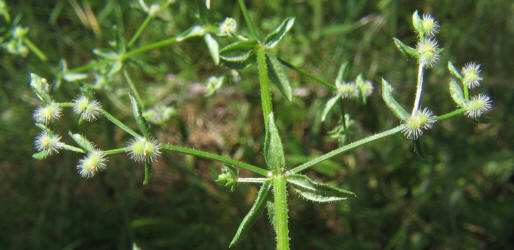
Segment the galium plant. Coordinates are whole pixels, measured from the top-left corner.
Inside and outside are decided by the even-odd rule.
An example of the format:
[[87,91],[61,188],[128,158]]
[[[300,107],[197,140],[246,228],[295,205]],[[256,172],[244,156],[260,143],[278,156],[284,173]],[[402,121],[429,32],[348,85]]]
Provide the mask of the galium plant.
[[[480,66],[475,63],[469,63],[460,71],[449,61],[448,68],[453,78],[449,84],[449,91],[458,108],[451,112],[439,115],[427,107],[428,103],[421,107],[424,79],[424,74],[439,61],[441,50],[435,37],[439,29],[439,24],[431,15],[425,14],[421,17],[415,11],[412,19],[414,30],[418,36],[418,43],[412,47],[395,38],[394,42],[402,54],[416,59],[418,71],[412,111],[408,112],[395,100],[391,84],[382,78],[382,99],[399,121],[396,127],[343,145],[320,156],[296,166],[289,165],[286,161],[279,128],[276,123],[271,92],[273,84],[289,102],[294,98],[287,70],[292,69],[334,91],[334,96],[328,100],[321,116],[324,120],[336,103],[354,99],[364,103],[374,89],[372,83],[359,75],[354,82],[344,82],[347,64],[342,65],[334,83],[329,82],[302,69],[277,56],[274,49],[294,26],[295,18],[286,18],[269,34],[262,36],[250,18],[244,0],[237,0],[250,34],[239,32],[236,20],[229,17],[216,24],[209,21],[210,1],[199,2],[198,23],[177,36],[137,47],[136,42],[152,19],[161,11],[169,6],[173,1],[148,6],[141,0],[140,5],[147,15],[141,25],[126,43],[123,35],[115,27],[115,40],[111,43],[114,49],[96,49],[92,52],[100,58],[91,63],[68,70],[65,60],[61,62],[61,71],[54,76],[56,80],[51,88],[47,80],[34,73],[30,75],[30,85],[42,104],[34,110],[34,120],[42,133],[35,138],[35,147],[39,151],[32,156],[37,159],[42,159],[66,150],[85,155],[76,165],[79,176],[90,178],[108,169],[108,156],[115,154],[127,154],[129,158],[145,166],[143,184],[149,184],[152,166],[166,150],[218,161],[225,164],[217,181],[234,190],[238,184],[249,183],[260,185],[257,196],[248,214],[244,217],[229,246],[233,246],[240,242],[265,209],[276,234],[276,247],[281,250],[289,249],[288,204],[288,189],[301,198],[315,202],[337,202],[356,197],[354,192],[316,181],[301,173],[319,163],[369,143],[400,133],[410,140],[417,140],[439,121],[463,114],[473,119],[477,119],[491,109],[491,99],[482,93],[469,98],[469,90],[481,85]],[[147,107],[135,86],[125,65],[133,56],[158,48],[186,41],[198,37],[203,38],[214,64],[221,64],[231,77],[239,76],[237,70],[255,65],[258,72],[262,114],[265,130],[265,138],[262,150],[265,166],[259,166],[235,160],[228,157],[186,147],[160,142],[158,137],[151,132],[151,122],[162,124],[174,114],[174,109],[163,107]],[[62,118],[64,108],[71,108],[79,122],[94,122],[98,119],[107,119],[132,138],[119,148],[109,149],[100,148],[80,133],[68,132],[68,136],[76,145],[69,145],[49,127]],[[109,80],[121,74],[131,92],[128,94],[132,111],[138,130],[134,130],[103,108],[101,99],[96,99],[94,94],[112,91]],[[63,81],[79,85],[81,93],[77,93],[76,98],[68,102],[55,99],[52,92],[57,90]],[[225,76],[210,77],[207,82],[208,96],[215,94],[216,90],[222,87]],[[239,169],[244,169],[254,173],[256,177],[239,178]],[[342,108],[343,127],[339,131],[344,131],[350,120]],[[225,38],[230,40],[226,46],[219,45]],[[86,82],[91,75],[95,78],[93,83]]]

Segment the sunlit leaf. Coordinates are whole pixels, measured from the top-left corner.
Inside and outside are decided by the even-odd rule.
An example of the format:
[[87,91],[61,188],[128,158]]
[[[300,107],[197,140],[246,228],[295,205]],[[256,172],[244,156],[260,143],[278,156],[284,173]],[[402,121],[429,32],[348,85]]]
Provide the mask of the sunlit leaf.
[[288,17],[272,32],[265,37],[264,43],[268,48],[272,48],[276,46],[283,38],[285,35],[292,27],[294,25],[295,19],[294,17]]
[[218,42],[208,33],[204,35],[204,38],[211,56],[216,66],[217,65],[218,65],[220,61],[219,52],[219,47]]
[[269,113],[268,120],[266,127],[266,132],[264,148],[264,156],[267,165],[269,169],[274,170],[279,170],[285,168],[285,160],[282,143],[280,137],[279,132],[275,124],[274,117],[273,113]]
[[463,91],[459,84],[454,80],[452,79],[449,84],[449,90],[452,98],[458,106],[463,107],[464,107],[465,103],[465,100]]
[[392,91],[393,91],[391,86],[386,80],[382,78],[382,97],[386,104],[389,108],[399,119],[403,120],[407,120],[409,116],[409,115],[405,109],[396,101],[392,95]]
[[270,80],[278,87],[281,92],[286,98],[288,101],[292,101],[292,90],[287,74],[286,75],[287,70],[283,64],[272,54],[267,54],[268,64],[268,75]]
[[327,116],[329,112],[340,98],[340,97],[341,96],[337,95],[328,100],[323,110],[321,118],[322,121],[325,121],[326,117]]
[[287,180],[291,185],[292,189],[299,195],[304,198],[311,201],[320,202],[330,202],[346,200],[349,198],[357,196],[353,192],[335,187],[327,184],[317,182],[304,175],[297,174],[287,176]]
[[419,55],[417,50],[414,48],[407,45],[400,40],[396,38],[393,38],[395,45],[402,54],[408,57],[417,58],[418,58]]

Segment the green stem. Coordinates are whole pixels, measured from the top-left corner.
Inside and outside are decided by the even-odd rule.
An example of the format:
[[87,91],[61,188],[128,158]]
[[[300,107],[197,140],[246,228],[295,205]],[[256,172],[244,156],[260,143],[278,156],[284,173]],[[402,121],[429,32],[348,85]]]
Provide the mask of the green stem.
[[70,102],[66,102],[62,103],[58,103],[56,104],[60,107],[73,107],[74,105],[74,103]]
[[107,155],[122,153],[127,152],[130,150],[129,147],[125,147],[121,148],[108,150],[103,151],[104,154]]
[[255,27],[248,14],[248,13],[244,0],[238,0],[239,4],[241,10],[246,23],[251,34],[255,40],[259,40]]
[[311,79],[321,84],[334,90],[337,90],[337,87],[333,84],[314,75],[296,66],[295,66],[288,62],[284,60],[279,58],[280,61],[286,66],[296,71],[310,79]]
[[133,82],[125,69],[123,70],[123,74],[131,90],[132,94],[135,98],[141,108],[144,109],[144,107],[145,107],[141,98]]
[[130,40],[127,46],[130,47],[135,43],[143,31],[147,26],[152,19],[154,17],[151,15],[149,13],[143,22],[135,33]]
[[258,46],[257,51],[257,57],[259,77],[261,96],[262,107],[265,125],[267,123],[269,115],[272,111],[272,103],[269,85],[269,81],[266,61],[265,52],[265,46]]
[[305,163],[298,166],[288,171],[288,174],[295,174],[300,172],[306,169],[323,161],[327,160],[340,154],[360,146],[374,141],[397,133],[401,131],[404,125],[399,125],[399,126],[365,138],[359,140],[351,143],[344,146],[331,151],[325,154]]
[[448,113],[435,117],[434,120],[438,121],[442,120],[447,119],[454,116],[459,115],[465,112],[466,110],[465,108],[461,108],[459,109],[458,109]]
[[123,123],[117,119],[105,110],[101,109],[100,111],[104,117],[126,132],[130,134],[135,137],[143,137],[131,129]]
[[38,56],[41,61],[45,61],[47,60],[47,56],[34,44],[27,38],[24,38],[24,42],[31,51]]
[[277,250],[289,250],[289,241],[288,218],[288,214],[287,193],[286,184],[287,184],[285,176],[281,175],[273,178],[273,188],[274,196],[275,216],[276,238]]
[[171,38],[163,40],[157,42],[142,46],[133,50],[129,51],[122,55],[121,60],[124,60],[132,56],[151,50],[161,47],[169,45],[174,43],[177,42],[176,36]]
[[99,66],[109,63],[112,60],[105,59],[104,60],[96,61],[95,61],[91,63],[74,68],[67,71],[69,73],[76,73],[88,70],[89,69]]
[[151,161],[147,160],[145,162],[145,169],[144,176],[143,185],[147,185],[149,182],[151,175],[152,165]]
[[466,84],[463,84],[464,96],[466,101],[469,101],[469,93],[468,88]]
[[268,176],[268,171],[264,169],[260,168],[256,166],[241,162],[222,156],[203,151],[178,146],[169,144],[160,143],[161,149],[192,155],[207,159],[218,161],[224,163],[245,169],[263,176]]
[[268,178],[238,178],[237,181],[239,183],[262,183],[270,179]]
[[418,111],[421,98],[422,94],[423,76],[424,64],[420,63],[419,66],[418,70],[417,83],[416,94],[411,115],[412,116]]

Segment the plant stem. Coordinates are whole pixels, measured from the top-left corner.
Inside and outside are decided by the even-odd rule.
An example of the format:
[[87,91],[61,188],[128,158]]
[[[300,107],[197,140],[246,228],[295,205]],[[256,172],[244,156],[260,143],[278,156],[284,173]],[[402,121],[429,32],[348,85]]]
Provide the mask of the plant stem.
[[294,70],[307,77],[320,83],[325,86],[330,88],[334,90],[337,90],[337,87],[333,84],[310,73],[296,66],[295,66],[288,62],[284,60],[279,58],[279,61],[286,66]]
[[69,73],[76,73],[88,70],[88,69],[103,65],[108,63],[111,60],[103,59],[105,60],[95,61],[91,63],[74,68],[67,71]]
[[103,151],[104,154],[107,155],[122,153],[126,152],[130,150],[128,147],[124,147],[122,148],[107,150]]
[[423,77],[424,64],[420,62],[418,70],[417,83],[416,94],[414,103],[411,115],[412,116],[418,111],[422,93]]
[[262,183],[266,181],[267,180],[269,180],[269,178],[238,178],[237,181],[239,183]]
[[265,52],[265,46],[257,46],[257,57],[259,77],[261,96],[262,108],[265,125],[267,124],[269,115],[272,111],[272,103],[269,85],[269,81],[266,61]]
[[129,51],[122,55],[121,59],[124,60],[132,56],[151,50],[157,48],[169,45],[174,43],[177,42],[176,36],[171,38],[163,40],[157,42],[142,46],[133,50]]
[[133,82],[125,69],[123,70],[123,74],[131,90],[131,91],[139,105],[143,110],[145,107],[141,98]]
[[70,102],[66,102],[62,103],[58,103],[56,104],[60,107],[73,107],[74,105],[74,103]]
[[162,143],[160,145],[162,149],[168,150],[176,152],[183,153],[196,156],[203,158],[217,161],[238,167],[245,169],[263,176],[268,176],[268,171],[264,169],[260,168],[256,166],[241,162],[222,156],[203,151],[178,146],[169,144]]
[[47,56],[34,44],[27,38],[24,38],[24,42],[31,51],[38,56],[41,61],[45,61],[47,60]]
[[103,109],[100,110],[100,111],[104,117],[105,117],[110,121],[123,130],[128,133],[135,137],[143,137],[131,129],[123,123],[117,119],[109,113]]
[[277,250],[289,250],[289,241],[288,218],[288,214],[287,193],[286,184],[287,184],[285,176],[280,175],[273,178],[273,188],[274,196],[275,216],[276,238]]
[[331,151],[325,154],[305,163],[298,166],[288,171],[287,174],[295,174],[300,172],[308,168],[321,162],[336,156],[340,154],[360,146],[388,136],[392,135],[401,131],[404,125],[399,125],[399,126],[365,138],[359,140],[351,143],[344,146]]
[[465,108],[461,108],[459,109],[458,109],[448,113],[435,117],[434,120],[438,121],[450,118],[451,117],[464,113],[466,110]]
[[464,96],[465,100],[468,101],[469,99],[469,93],[468,88],[466,84],[463,84]]
[[248,14],[248,13],[244,0],[238,0],[239,4],[241,10],[246,23],[251,34],[255,40],[259,40],[255,27]]
[[131,47],[137,40],[143,31],[152,19],[154,17],[150,14],[149,13],[143,22],[135,33],[130,40],[127,46],[127,47]]

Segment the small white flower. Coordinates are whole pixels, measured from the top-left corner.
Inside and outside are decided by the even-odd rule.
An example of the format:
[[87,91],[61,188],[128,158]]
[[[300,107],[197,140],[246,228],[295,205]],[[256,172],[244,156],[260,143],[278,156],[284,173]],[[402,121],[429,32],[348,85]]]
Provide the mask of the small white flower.
[[439,59],[440,54],[439,56],[440,51],[439,50],[438,43],[435,39],[429,38],[425,38],[425,39],[417,44],[416,48],[419,55],[418,59],[419,63],[427,67],[432,67]]
[[40,134],[40,135],[36,137],[35,142],[35,147],[40,151],[45,151],[49,153],[50,155],[54,153],[58,153],[59,149],[63,147],[63,143],[60,142],[61,138],[61,137],[57,135],[50,135],[45,131]]
[[147,159],[153,162],[160,154],[160,147],[158,141],[155,139],[147,139],[140,137],[141,138],[136,138],[130,141],[129,146],[128,144],[129,150],[129,154],[132,159],[136,161],[142,162]]
[[348,83],[344,83],[337,85],[337,91],[340,96],[344,99],[344,98],[353,97],[357,97],[358,95],[358,89],[356,84],[352,82]]
[[106,168],[105,162],[106,162],[105,154],[103,152],[99,150],[94,150],[96,151],[89,152],[86,157],[82,159],[79,161],[79,165],[77,165],[78,173],[84,178],[88,178],[93,177],[96,173],[97,172],[102,170]]
[[423,135],[424,131],[431,128],[435,122],[433,114],[427,107],[421,111],[418,111],[413,115],[406,120],[404,124],[402,131],[407,138],[415,140],[416,139]]
[[439,31],[439,26],[438,22],[434,19],[432,15],[428,14],[423,14],[423,17],[421,22],[424,33],[426,35],[430,37],[431,37],[438,33]]
[[480,94],[476,96],[473,96],[469,101],[468,100],[464,106],[466,110],[465,114],[469,117],[473,119],[475,119],[479,117],[483,114],[491,110],[492,108],[492,101],[489,96],[482,94]]
[[62,110],[62,108],[58,106],[58,104],[54,102],[51,103],[46,105],[38,107],[35,111],[33,115],[34,119],[38,122],[44,124],[48,124],[53,120],[60,118]]
[[76,114],[80,114],[82,119],[86,120],[90,122],[96,120],[99,114],[101,109],[101,105],[98,101],[94,100],[89,100],[89,98],[83,95],[74,100],[73,110]]
[[236,33],[237,27],[237,23],[235,19],[230,17],[226,17],[224,21],[219,25],[219,31],[220,35],[225,36],[232,36]]
[[480,75],[480,65],[473,62],[470,62],[465,65],[462,70],[463,78],[463,84],[465,84],[468,88],[472,88],[480,86],[480,82],[483,78]]

